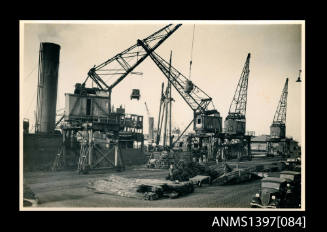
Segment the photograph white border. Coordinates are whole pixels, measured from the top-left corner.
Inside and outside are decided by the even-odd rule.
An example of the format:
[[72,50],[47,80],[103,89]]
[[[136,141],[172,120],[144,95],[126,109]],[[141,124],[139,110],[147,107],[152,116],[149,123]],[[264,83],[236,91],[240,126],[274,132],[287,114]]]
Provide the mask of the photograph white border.
[[302,177],[301,202],[301,209],[263,209],[241,208],[156,208],[130,208],[92,207],[68,207],[24,207],[23,204],[23,132],[22,97],[20,93],[19,99],[20,103],[19,110],[19,169],[20,173],[19,178],[19,210],[22,211],[305,211],[305,153],[305,20],[209,20],[145,20],[95,20],[19,20],[19,68],[20,66],[19,75],[19,89],[21,94],[22,83],[22,79],[24,72],[24,24],[30,23],[41,24],[166,24],[171,23],[175,24],[179,23],[186,24],[209,24],[214,25],[218,24],[222,25],[237,24],[242,25],[269,24],[273,25],[286,24],[301,24],[301,57],[302,77],[301,108],[301,173]]

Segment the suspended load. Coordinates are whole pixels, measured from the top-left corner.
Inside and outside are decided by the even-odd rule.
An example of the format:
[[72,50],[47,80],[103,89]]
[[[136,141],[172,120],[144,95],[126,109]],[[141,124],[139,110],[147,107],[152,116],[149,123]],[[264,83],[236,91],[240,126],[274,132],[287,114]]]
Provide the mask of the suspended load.
[[140,96],[140,90],[138,89],[133,89],[130,97],[132,99],[130,100],[135,99],[139,100]]
[[185,93],[189,93],[193,90],[194,86],[192,82],[193,81],[187,80],[186,83],[184,90]]
[[302,82],[301,79],[301,72],[303,71],[299,70],[299,76],[296,82]]

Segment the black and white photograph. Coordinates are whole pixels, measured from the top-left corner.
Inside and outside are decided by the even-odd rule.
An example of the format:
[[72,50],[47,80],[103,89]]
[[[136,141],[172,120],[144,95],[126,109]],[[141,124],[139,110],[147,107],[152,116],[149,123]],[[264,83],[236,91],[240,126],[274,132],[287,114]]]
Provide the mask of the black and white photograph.
[[19,20],[19,56],[20,60],[19,87],[19,148],[20,180],[19,209],[23,211],[64,210],[89,211],[105,210],[112,211],[154,210],[173,211],[208,211],[231,210],[254,211],[305,211],[305,20],[299,20],[135,20]]

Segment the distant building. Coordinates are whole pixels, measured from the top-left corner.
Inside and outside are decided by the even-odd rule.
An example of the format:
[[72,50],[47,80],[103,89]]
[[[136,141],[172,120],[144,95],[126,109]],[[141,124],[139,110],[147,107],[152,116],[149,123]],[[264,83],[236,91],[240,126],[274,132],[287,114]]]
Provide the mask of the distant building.
[[301,148],[297,141],[293,140],[294,139],[291,139],[289,145],[289,151],[291,156],[300,156],[301,154]]
[[261,136],[256,136],[251,139],[251,152],[253,155],[257,155],[264,154],[267,152],[267,141],[269,137],[268,135],[259,135]]
[[268,148],[268,143],[270,136],[268,135],[259,135],[261,136],[256,136],[251,139],[251,151],[253,155],[261,155],[265,154],[270,153],[273,155],[276,155],[284,153],[287,155],[292,156],[299,156],[301,153],[301,148],[298,143],[297,141],[290,137],[288,137],[284,139],[280,142],[276,142],[272,143],[271,144],[270,148]]

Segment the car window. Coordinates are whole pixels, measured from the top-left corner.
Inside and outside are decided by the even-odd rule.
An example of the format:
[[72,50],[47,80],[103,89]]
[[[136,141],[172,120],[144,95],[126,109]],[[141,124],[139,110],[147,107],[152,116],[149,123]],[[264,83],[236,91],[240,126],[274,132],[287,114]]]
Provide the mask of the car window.
[[280,184],[275,182],[262,182],[262,188],[270,188],[274,189],[279,190]]
[[288,179],[293,180],[294,180],[294,175],[288,174],[280,174],[280,178]]

